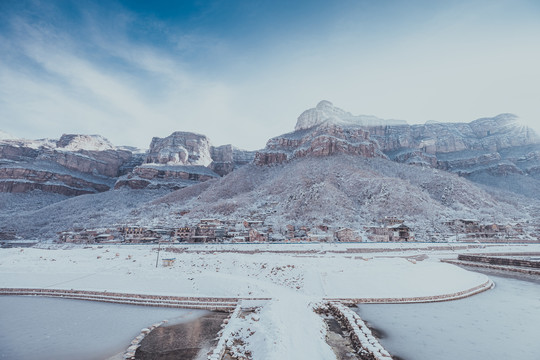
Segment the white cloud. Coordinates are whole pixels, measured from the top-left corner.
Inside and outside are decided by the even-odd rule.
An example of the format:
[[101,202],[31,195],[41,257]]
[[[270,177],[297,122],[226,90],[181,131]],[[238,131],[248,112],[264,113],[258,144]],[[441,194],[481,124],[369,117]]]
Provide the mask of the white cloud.
[[[263,147],[268,138],[292,130],[297,116],[324,98],[355,114],[371,114],[385,118],[401,118],[410,122],[439,121],[468,121],[505,112],[515,113],[540,132],[540,110],[538,106],[540,75],[540,51],[535,44],[540,35],[540,26],[529,21],[505,23],[496,17],[500,9],[490,10],[491,19],[482,19],[480,9],[472,7],[443,13],[407,29],[390,28],[384,33],[370,34],[350,19],[318,39],[289,37],[278,39],[241,54],[233,54],[219,38],[179,32],[167,34],[175,45],[167,48],[130,39],[125,31],[137,21],[130,15],[120,15],[120,23],[106,29],[95,13],[88,12],[81,28],[86,37],[82,39],[53,27],[31,25],[20,18],[12,19],[15,31],[11,38],[0,38],[0,49],[4,54],[0,59],[0,114],[2,130],[24,137],[56,137],[65,132],[101,133],[116,144],[128,144],[147,147],[152,136],[166,136],[176,130],[193,131],[208,135],[215,144],[229,143],[252,149]],[[227,58],[214,58],[203,64],[187,61],[182,54],[201,50],[210,55],[220,54]],[[206,73],[210,63],[217,67]]]

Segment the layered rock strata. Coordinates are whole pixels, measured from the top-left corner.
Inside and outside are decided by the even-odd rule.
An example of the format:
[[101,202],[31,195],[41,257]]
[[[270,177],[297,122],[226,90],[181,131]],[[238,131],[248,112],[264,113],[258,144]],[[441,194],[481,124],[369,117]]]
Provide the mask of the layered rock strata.
[[175,132],[165,138],[153,138],[148,153],[140,165],[134,167],[130,172],[118,179],[115,188],[127,186],[134,189],[151,188],[160,188],[179,189],[200,182],[226,175],[233,171],[240,166],[250,163],[254,157],[254,152],[245,151],[235,148],[231,145],[225,145],[217,147],[212,146],[210,140],[204,135],[186,132]]
[[131,152],[117,149],[101,136],[93,135],[64,135],[58,140],[30,140],[12,139],[0,141],[0,192],[25,192],[36,190],[58,193],[70,196],[107,191],[114,185],[115,179],[119,174],[119,168],[132,158]]
[[400,120],[385,120],[370,116],[357,116],[336,107],[327,101],[321,101],[316,107],[305,111],[299,116],[294,132],[282,135],[269,140],[265,149],[256,153],[255,163],[259,165],[267,165],[285,162],[295,158],[307,156],[325,156],[338,153],[358,155],[365,157],[386,157],[394,161],[414,165],[427,166],[457,173],[464,176],[471,176],[484,173],[496,177],[510,174],[531,175],[540,179],[540,138],[534,131],[520,123],[519,118],[511,114],[502,114],[492,118],[482,118],[469,123],[437,123],[431,122],[420,125],[410,125]]

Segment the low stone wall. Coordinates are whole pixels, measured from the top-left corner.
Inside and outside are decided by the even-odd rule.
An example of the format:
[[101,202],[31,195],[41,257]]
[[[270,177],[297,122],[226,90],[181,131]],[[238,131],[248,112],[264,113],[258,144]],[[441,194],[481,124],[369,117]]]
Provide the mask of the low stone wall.
[[494,265],[486,263],[465,261],[449,259],[445,259],[440,261],[452,264],[465,266],[483,268],[487,269],[498,270],[514,272],[531,275],[540,275],[540,269],[538,270],[531,268],[514,267],[506,265]]
[[385,350],[376,338],[372,335],[371,331],[360,317],[360,316],[350,309],[344,306],[343,304],[335,302],[330,302],[321,306],[321,310],[328,310],[340,324],[342,326],[348,330],[351,342],[360,359],[365,360],[391,360],[392,356]]
[[218,343],[212,352],[208,356],[208,360],[220,360],[224,355],[227,348],[228,341],[232,338],[232,330],[227,326],[231,320],[236,318],[239,316],[242,307],[241,304],[238,304],[233,312],[228,319],[224,320],[224,328],[220,332],[220,337]]
[[154,324],[147,328],[143,328],[138,336],[133,339],[130,346],[126,350],[123,355],[123,359],[130,360],[131,360],[135,359],[135,355],[137,350],[140,346],[140,344],[142,341],[151,331],[167,322],[167,320],[163,320],[163,321]]
[[[254,301],[267,300],[271,298],[232,298],[202,297],[188,297],[153,295],[119,293],[73,290],[49,289],[11,288],[0,288],[0,295],[35,296],[55,297],[84,300],[149,306],[183,308],[210,310],[211,311],[233,311],[240,300]],[[454,300],[471,296],[489,289],[493,286],[493,282],[489,280],[484,283],[470,289],[454,293],[430,296],[416,297],[384,298],[325,298],[324,301],[331,301],[340,302],[352,305],[362,303],[415,303],[436,302]]]
[[164,307],[199,309],[214,311],[230,311],[234,310],[240,298],[224,298],[202,297],[186,297],[151,295],[118,293],[76,290],[42,289],[10,288],[0,288],[0,295],[36,296],[55,297],[84,300],[137,305]]
[[459,254],[458,256],[458,260],[465,261],[486,263],[494,265],[501,265],[512,266],[525,267],[536,268],[540,269],[540,261],[535,261],[520,259],[498,256],[471,255]]
[[484,283],[473,288],[449,294],[436,295],[432,296],[414,297],[388,298],[326,298],[323,300],[353,305],[363,303],[417,303],[438,302],[454,300],[468,297],[490,289],[493,287],[493,282],[489,280]]
[[[346,250],[329,249],[323,250],[317,249],[305,250],[288,250],[266,249],[243,250],[237,249],[212,249],[210,250],[196,247],[188,248],[183,245],[180,247],[168,247],[163,250],[175,253],[197,253],[202,254],[225,253],[234,253],[251,255],[258,254],[282,254],[301,255],[312,254],[316,255],[329,253],[342,254],[378,253],[398,252],[409,251],[449,251],[475,249],[485,248],[487,245],[479,244],[458,244],[439,246],[427,245],[431,243],[425,243],[427,246],[415,247],[403,247],[389,248],[385,247],[373,248],[369,247],[351,248],[346,248]],[[322,244],[316,242],[312,242],[309,244]],[[391,243],[394,244],[407,244],[405,243]],[[213,245],[213,243],[208,243],[208,245]],[[216,246],[221,243],[215,243]],[[263,245],[266,243],[257,243]],[[323,244],[330,244],[332,243],[321,243]]]

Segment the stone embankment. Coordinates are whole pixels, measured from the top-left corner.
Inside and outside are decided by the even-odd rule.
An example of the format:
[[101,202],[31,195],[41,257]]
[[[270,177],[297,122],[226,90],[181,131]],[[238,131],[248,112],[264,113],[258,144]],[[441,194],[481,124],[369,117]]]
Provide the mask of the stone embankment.
[[350,305],[353,305],[363,303],[395,304],[400,303],[419,303],[440,302],[460,299],[472,296],[490,289],[494,286],[493,281],[489,280],[484,283],[469,289],[453,293],[430,296],[411,297],[389,298],[326,298],[323,300],[334,302],[338,302]]
[[228,326],[232,319],[238,318],[240,314],[242,306],[239,303],[228,319],[224,320],[223,326],[224,328],[220,331],[220,335],[218,343],[212,352],[208,356],[208,360],[218,360],[222,359],[227,349],[228,343],[232,340],[233,336],[233,329],[229,326]]
[[373,335],[370,330],[358,314],[340,303],[334,302],[329,302],[321,306],[317,310],[331,313],[333,317],[337,320],[342,327],[348,331],[352,346],[361,360],[391,360],[392,356],[385,350],[379,342]]
[[351,254],[374,253],[402,252],[409,251],[450,251],[476,249],[485,248],[485,244],[455,244],[457,245],[439,246],[429,246],[431,245],[416,247],[395,247],[397,248],[382,247],[364,248],[366,247],[352,248],[348,248],[344,250],[330,249],[323,250],[317,249],[308,250],[304,249],[300,250],[296,249],[286,250],[280,250],[268,248],[266,249],[242,250],[238,248],[232,249],[212,249],[188,248],[184,245],[173,247],[171,246],[166,248],[165,251],[176,253],[193,253],[202,254],[225,253],[232,253],[253,255],[256,254],[290,254],[295,255],[297,254],[308,255],[312,254],[317,255],[330,253],[335,254]]
[[503,265],[525,267],[536,268],[540,269],[540,261],[535,261],[531,260],[498,256],[472,255],[466,255],[460,254],[458,256],[458,260],[476,262],[486,263],[494,265]]
[[123,359],[130,360],[131,360],[135,359],[135,355],[137,350],[140,346],[140,344],[142,341],[151,331],[164,324],[167,323],[167,320],[163,320],[162,322],[156,323],[152,325],[147,328],[143,328],[138,336],[133,339],[130,346],[127,348],[123,355]]
[[240,298],[224,298],[202,297],[185,297],[152,295],[134,294],[103,292],[75,290],[43,289],[9,288],[0,288],[0,295],[35,296],[57,297],[64,298],[105,302],[138,305],[164,307],[199,309],[214,311],[230,311],[234,310]]
[[[497,254],[497,256],[475,255],[458,255],[458,259],[443,259],[442,261],[450,264],[481,268],[514,272],[531,275],[540,275],[540,261],[535,261],[515,258],[501,257],[504,256],[518,256],[521,254],[512,253],[508,254]],[[528,253],[523,255],[529,256],[532,254]]]

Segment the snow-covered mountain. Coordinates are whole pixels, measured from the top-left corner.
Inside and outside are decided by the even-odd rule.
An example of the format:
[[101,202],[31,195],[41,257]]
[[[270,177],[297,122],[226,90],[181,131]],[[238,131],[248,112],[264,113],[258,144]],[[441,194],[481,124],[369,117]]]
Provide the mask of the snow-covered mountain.
[[120,169],[133,155],[128,151],[118,150],[102,137],[97,135],[63,135],[59,140],[47,139],[34,140],[18,139],[8,139],[0,140],[0,191],[18,193],[39,190],[72,196],[91,193],[107,191],[114,185],[115,178],[120,175]]
[[[510,114],[502,114],[492,118],[482,118],[469,123],[439,123],[431,122],[420,125],[410,125],[404,122],[383,120],[374,117],[356,116],[334,106],[329,101],[321,101],[317,106],[302,113],[297,120],[295,131],[270,139],[264,149],[257,152],[254,162],[260,165],[268,165],[290,161],[296,158],[308,156],[325,156],[337,154],[350,154],[365,157],[380,157],[407,164],[435,168],[455,173],[484,184],[495,185],[524,194],[540,197],[537,190],[540,179],[540,137],[531,129],[522,125],[517,116]],[[513,181],[505,184],[504,177],[512,177]]]
[[117,148],[111,144],[108,140],[103,137],[99,135],[64,134],[56,143],[56,149],[60,150],[75,151],[83,150],[92,151],[96,151],[117,150]]
[[344,126],[361,126],[366,127],[373,126],[396,125],[407,125],[406,121],[390,119],[390,120],[381,119],[377,117],[369,115],[354,115],[339,108],[334,106],[331,102],[324,100],[318,103],[316,107],[305,111],[299,116],[295,127],[295,131],[308,129],[325,123]]
[[[300,115],[294,131],[269,140],[265,149],[255,152],[242,151],[230,145],[214,147],[204,135],[176,131],[167,138],[154,138],[147,153],[135,153],[114,146],[100,136],[64,135],[58,140],[0,140],[0,190],[8,193],[2,195],[3,209],[0,219],[0,229],[8,228],[25,237],[41,232],[54,237],[56,232],[79,226],[112,226],[119,223],[167,226],[178,226],[210,217],[229,219],[259,218],[279,229],[287,224],[303,226],[345,226],[360,229],[386,216],[395,216],[406,220],[424,240],[435,238],[439,232],[448,230],[447,220],[472,218],[488,222],[537,224],[540,205],[540,138],[530,129],[522,126],[514,115],[506,114],[465,123],[430,123],[415,125],[395,121],[385,122],[376,118],[352,115],[324,101]],[[89,194],[68,199],[64,196]]]
[[217,147],[212,146],[210,140],[204,135],[178,131],[164,138],[153,137],[147,154],[139,154],[140,163],[124,176],[118,179],[114,188],[128,187],[133,189],[154,188],[164,187],[174,190],[228,174],[238,167],[252,162],[255,152],[246,151],[235,148],[231,145],[225,145]]

